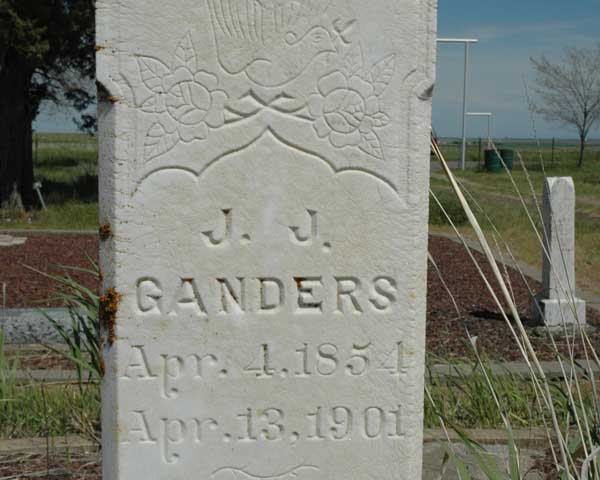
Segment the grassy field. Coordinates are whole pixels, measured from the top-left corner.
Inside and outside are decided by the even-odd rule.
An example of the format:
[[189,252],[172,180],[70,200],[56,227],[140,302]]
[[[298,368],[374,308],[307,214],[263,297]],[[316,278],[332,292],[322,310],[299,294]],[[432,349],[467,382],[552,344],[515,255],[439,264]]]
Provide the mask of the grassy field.
[[[565,164],[573,167],[577,164],[579,144],[574,140],[556,140],[553,148],[551,139],[544,139],[537,141],[529,139],[503,139],[495,142],[498,149],[506,148],[520,151],[526,163],[534,169],[541,169],[540,157],[546,167],[553,167]],[[467,146],[467,159],[469,166],[475,167],[484,160],[484,151],[488,143],[482,139],[481,146],[478,139],[471,139]],[[457,162],[460,156],[460,141],[456,139],[440,139],[439,143],[448,162]],[[600,162],[600,140],[589,140],[586,147],[585,163]]]
[[[590,146],[582,169],[575,168],[577,155],[575,144],[557,147],[554,162],[551,161],[551,152],[547,144],[542,145],[541,157],[535,144],[523,142],[509,145],[522,153],[523,166],[516,157],[512,175],[516,188],[507,172],[489,173],[471,164],[466,171],[454,171],[464,186],[485,212],[478,215],[486,233],[490,233],[494,230],[486,219],[486,213],[519,260],[534,267],[541,268],[542,258],[541,247],[519,198],[518,191],[522,195],[537,226],[541,229],[541,220],[535,203],[541,204],[545,176],[573,176],[576,188],[576,266],[578,287],[600,296],[600,285],[598,281],[598,268],[600,264],[600,144],[594,143]],[[445,176],[439,171],[433,171],[431,182],[433,191],[443,195],[444,203],[453,202]],[[439,220],[432,228],[438,231],[450,232]],[[475,238],[466,224],[460,230],[468,237]],[[450,149],[449,159],[456,158],[451,146],[442,146],[443,153]]]
[[97,145],[95,137],[83,134],[36,134],[34,141],[34,178],[42,183],[42,194],[48,207],[48,211],[37,210],[28,215],[18,212],[0,212],[0,228],[35,229],[98,229]]

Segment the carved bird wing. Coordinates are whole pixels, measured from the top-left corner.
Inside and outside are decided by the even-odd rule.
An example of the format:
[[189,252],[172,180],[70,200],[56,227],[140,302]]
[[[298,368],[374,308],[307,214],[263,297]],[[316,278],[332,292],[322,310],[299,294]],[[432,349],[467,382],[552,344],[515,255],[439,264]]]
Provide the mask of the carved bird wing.
[[207,0],[210,11],[220,62],[224,69],[231,74],[239,73],[256,60],[269,60],[280,55],[282,50],[298,41],[310,28],[315,26],[319,17],[327,8],[328,2],[312,0]]

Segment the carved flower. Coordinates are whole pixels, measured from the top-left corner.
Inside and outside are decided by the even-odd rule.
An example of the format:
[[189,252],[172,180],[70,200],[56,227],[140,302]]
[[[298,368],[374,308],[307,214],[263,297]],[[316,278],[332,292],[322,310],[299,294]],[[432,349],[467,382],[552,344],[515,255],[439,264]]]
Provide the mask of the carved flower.
[[363,70],[362,53],[360,49],[349,52],[342,68],[321,78],[318,83],[318,93],[309,97],[309,111],[314,121],[313,127],[320,138],[328,138],[332,145],[338,148],[352,146],[357,147],[375,158],[383,159],[382,147],[375,130],[388,124],[390,119],[381,109],[379,99],[387,87],[393,73],[394,57],[390,56],[373,66],[370,72],[362,75],[359,73]]
[[370,117],[379,111],[379,102],[377,97],[373,94],[374,90],[372,86],[357,76],[352,76],[348,81],[342,72],[335,72],[320,79],[318,83],[319,94],[312,95],[309,99],[309,111],[316,120],[313,126],[320,138],[328,137],[333,145],[339,148],[347,146],[359,146],[362,140],[362,132],[366,133],[373,129],[373,122]]
[[227,99],[227,93],[217,89],[218,81],[216,76],[204,71],[199,71],[194,74],[185,67],[177,69],[173,74],[165,76],[164,83],[166,94],[166,109],[171,118],[178,123],[177,130],[182,141],[189,142],[195,139],[205,139],[208,134],[208,127],[217,128],[224,124],[224,106]]
[[141,104],[141,110],[146,113],[155,115],[155,119],[147,133],[144,146],[146,160],[151,160],[167,152],[180,142],[191,142],[198,139],[204,139],[208,136],[209,128],[218,128],[224,125],[224,109],[228,96],[224,91],[218,89],[218,77],[199,68],[197,57],[191,34],[187,33],[177,47],[171,67],[156,58],[142,56],[139,60],[140,75],[143,83],[153,93]]

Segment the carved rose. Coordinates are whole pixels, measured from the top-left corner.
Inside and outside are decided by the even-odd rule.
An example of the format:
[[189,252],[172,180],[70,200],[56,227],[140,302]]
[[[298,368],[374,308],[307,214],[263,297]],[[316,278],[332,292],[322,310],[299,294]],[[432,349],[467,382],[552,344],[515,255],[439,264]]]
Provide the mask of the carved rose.
[[364,73],[361,49],[356,49],[349,52],[344,59],[344,64],[340,69],[321,78],[318,83],[318,94],[311,95],[309,99],[309,111],[314,121],[313,126],[319,138],[328,138],[332,145],[338,148],[353,146],[378,159],[383,159],[383,152],[379,138],[375,130],[388,124],[390,119],[380,108],[380,97],[388,86],[394,71],[394,56],[390,55],[373,66],[369,72]]
[[185,67],[177,69],[172,75],[167,75],[164,80],[164,85],[166,92],[166,110],[171,118],[178,124],[177,130],[182,141],[186,142],[206,138],[208,134],[208,127],[217,128],[224,124],[224,106],[227,99],[227,93],[217,89],[218,81],[216,76],[204,71],[200,71],[194,74]]
[[142,82],[153,93],[141,104],[141,110],[146,113],[155,115],[155,119],[147,132],[144,146],[146,160],[151,160],[167,152],[180,142],[188,142],[204,139],[208,136],[209,128],[218,128],[224,125],[224,109],[228,96],[224,91],[218,89],[218,77],[199,68],[195,48],[189,32],[180,42],[176,50],[171,67],[152,57],[141,56],[138,63]]
[[357,146],[361,144],[364,133],[370,132],[373,128],[373,123],[371,116],[379,112],[379,100],[374,94],[373,86],[356,75],[347,80],[342,72],[335,72],[320,79],[318,83],[319,94],[312,95],[309,99],[309,111],[315,119],[314,127],[320,138],[328,137],[332,144],[339,148],[347,146]]

